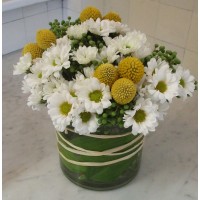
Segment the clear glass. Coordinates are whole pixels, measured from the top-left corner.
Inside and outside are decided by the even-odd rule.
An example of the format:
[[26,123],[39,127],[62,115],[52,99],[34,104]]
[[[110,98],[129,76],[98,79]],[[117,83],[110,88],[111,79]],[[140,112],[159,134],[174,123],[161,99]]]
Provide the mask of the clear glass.
[[[144,136],[138,135],[135,136],[131,134],[126,135],[122,137],[105,139],[79,135],[71,131],[67,134],[63,133],[59,133],[58,139],[61,143],[58,142],[58,149],[67,159],[79,162],[79,163],[86,162],[98,163],[107,162],[122,158],[122,161],[104,166],[82,166],[78,164],[74,164],[63,158],[63,156],[60,156],[60,162],[61,168],[65,176],[74,183],[82,187],[94,190],[108,190],[117,188],[122,186],[126,184],[132,180],[137,174],[140,167],[140,163],[142,154],[142,146],[141,144]],[[73,145],[82,149],[86,149],[92,151],[96,151],[100,152],[111,149],[116,148],[131,142],[136,139],[137,141],[122,150],[117,151],[118,155],[112,155],[94,156],[82,155],[70,151],[67,149],[71,147],[68,142]],[[127,129],[121,129],[117,127],[104,127],[100,129],[95,134],[102,135],[106,134],[113,135],[119,135],[124,134],[131,131]],[[123,157],[128,156],[136,151],[137,150],[136,154],[125,160],[123,160]]]

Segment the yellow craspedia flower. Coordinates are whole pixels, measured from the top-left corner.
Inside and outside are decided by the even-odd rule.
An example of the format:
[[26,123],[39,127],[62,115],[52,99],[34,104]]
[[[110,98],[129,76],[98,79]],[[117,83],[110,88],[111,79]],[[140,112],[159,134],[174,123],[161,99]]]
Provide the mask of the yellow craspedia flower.
[[38,58],[42,57],[42,54],[44,50],[39,47],[36,43],[29,43],[25,45],[22,51],[22,54],[25,55],[26,53],[30,53],[32,57],[32,59]]
[[115,101],[119,104],[123,105],[128,103],[132,101],[136,94],[136,87],[134,83],[130,80],[126,78],[119,78],[113,85],[111,91],[112,96]]
[[121,18],[117,13],[113,12],[110,12],[106,14],[103,18],[103,19],[112,20],[116,22],[121,22]]
[[107,64],[102,64],[99,66],[97,68],[94,73],[94,77],[96,77],[100,82],[105,83],[105,84],[110,86],[110,88],[113,84],[118,78],[118,71],[112,64],[106,63]]
[[98,18],[100,18],[101,20],[102,16],[101,13],[97,8],[90,6],[88,7],[87,7],[81,11],[83,12],[80,13],[80,17],[79,17],[81,21],[82,22],[83,22],[91,18],[95,20]]
[[56,41],[56,37],[55,34],[51,31],[47,29],[40,29],[42,30],[38,30],[36,36],[36,40],[39,47],[45,50],[45,49],[49,48],[52,44],[53,42],[55,45]]
[[144,66],[143,64],[138,58],[134,57],[125,57],[127,58],[122,59],[119,64],[118,70],[121,77],[127,78],[131,80],[135,83],[138,83],[142,78],[144,74]]

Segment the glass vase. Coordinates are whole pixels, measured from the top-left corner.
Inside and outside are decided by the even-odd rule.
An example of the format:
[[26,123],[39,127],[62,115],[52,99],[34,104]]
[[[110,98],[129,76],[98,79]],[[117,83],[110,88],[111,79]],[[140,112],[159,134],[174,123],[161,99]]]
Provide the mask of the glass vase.
[[126,184],[132,180],[137,174],[140,167],[140,163],[141,159],[144,136],[140,134],[134,136],[130,131],[132,130],[116,127],[103,127],[94,134],[86,135],[80,135],[74,132],[70,127],[67,134],[58,132],[57,133],[58,148],[61,168],[65,176],[74,183],[80,186],[88,189],[97,190],[108,190],[117,188],[122,186]]

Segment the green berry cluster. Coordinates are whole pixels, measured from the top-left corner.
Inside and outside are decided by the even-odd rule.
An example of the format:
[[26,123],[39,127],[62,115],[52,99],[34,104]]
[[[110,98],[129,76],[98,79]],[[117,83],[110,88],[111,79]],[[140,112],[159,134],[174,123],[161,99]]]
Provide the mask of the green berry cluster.
[[112,100],[112,103],[110,107],[106,109],[104,109],[104,112],[102,114],[98,115],[97,114],[98,122],[100,125],[111,127],[109,126],[118,126],[119,128],[123,128],[124,126],[123,118],[126,110],[131,110],[129,109],[133,108],[133,104],[132,102],[128,104],[124,105],[117,104],[117,103]]
[[160,57],[161,60],[164,60],[169,63],[169,65],[173,70],[173,65],[176,65],[181,63],[181,62],[177,57],[177,52],[169,50],[167,50],[166,51],[165,46],[160,46],[157,44],[155,44],[155,47],[153,53],[149,55],[143,59],[142,58],[142,63],[143,61],[144,65],[147,65],[147,62],[149,62],[151,58],[156,58],[157,61]]
[[72,25],[79,24],[80,24],[80,20],[78,19],[73,22],[72,23],[71,18],[69,15],[68,20],[64,21],[66,20],[62,20],[60,23],[56,18],[53,22],[50,22],[49,24],[51,28],[49,29],[55,34],[57,38],[60,38],[66,35],[67,28]]
[[89,32],[86,34],[84,33],[80,39],[76,39],[72,37],[68,38],[72,41],[72,45],[71,45],[73,50],[75,50],[79,48],[79,46],[84,46],[89,47],[87,46],[97,47],[99,49],[103,48],[104,45],[105,47],[105,43],[102,37]]

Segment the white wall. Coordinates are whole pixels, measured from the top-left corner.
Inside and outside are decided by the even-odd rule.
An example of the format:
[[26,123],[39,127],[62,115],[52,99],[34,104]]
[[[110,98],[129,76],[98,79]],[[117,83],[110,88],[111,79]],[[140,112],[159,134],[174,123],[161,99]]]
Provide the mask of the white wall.
[[148,37],[152,44],[157,43],[162,44],[171,49],[177,51],[179,57],[182,61],[182,64],[191,70],[192,74],[197,76],[198,66],[198,29],[197,31],[198,23],[198,0],[122,0],[105,0],[104,11],[115,10],[119,12],[126,23],[131,27],[146,33]]
[[49,28],[49,24],[48,26],[49,21],[53,21],[53,19],[57,18],[58,20],[62,20],[62,0],[52,0],[54,1],[43,2],[20,8],[3,12],[2,17],[2,24],[3,22],[2,28],[3,54],[6,54],[11,52],[22,48],[26,43],[31,42],[35,42],[35,38],[36,32],[39,29],[45,28]]
[[69,16],[73,17],[71,18],[73,19],[77,19],[79,17],[80,13],[80,11],[86,7],[91,5],[97,7],[100,11],[104,10],[104,0],[63,0],[63,18],[65,19]]

